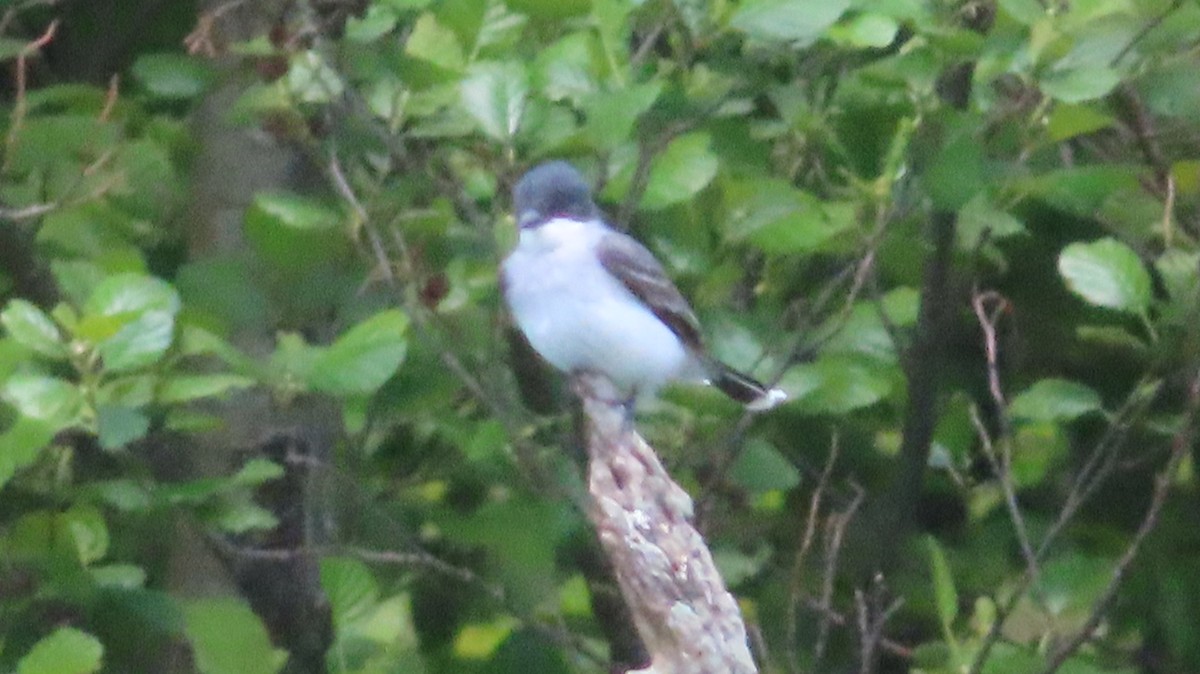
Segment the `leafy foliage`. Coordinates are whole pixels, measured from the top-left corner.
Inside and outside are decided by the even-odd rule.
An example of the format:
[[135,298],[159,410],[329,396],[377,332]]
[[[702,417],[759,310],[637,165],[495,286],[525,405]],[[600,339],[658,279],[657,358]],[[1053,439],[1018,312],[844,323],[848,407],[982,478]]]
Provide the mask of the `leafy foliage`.
[[[707,388],[670,389],[637,423],[697,501],[697,517],[762,644],[762,671],[843,671],[868,652],[883,671],[1092,672],[1200,669],[1200,579],[1193,573],[1196,397],[1188,391],[1200,361],[1200,71],[1195,44],[1200,4],[1162,0],[944,2],[607,0],[371,0],[360,3],[304,3],[252,36],[236,6],[130,31],[121,80],[106,87],[77,82],[91,71],[45,53],[89,29],[36,37],[52,18],[86,27],[86,8],[20,3],[6,9],[0,56],[18,77],[6,99],[0,205],[0,671],[31,672],[164,671],[171,649],[188,648],[197,672],[301,671],[306,658],[334,672],[596,672],[627,649],[602,602],[616,593],[591,557],[568,393],[509,339],[494,270],[517,236],[507,193],[521,172],[543,158],[569,158],[589,176],[610,219],[650,246],[695,305],[715,354],[789,390],[791,402],[752,421]],[[247,571],[255,562],[297,574],[265,603]],[[287,615],[312,628],[316,644],[288,640]],[[324,598],[310,616],[287,602],[310,591]],[[229,597],[194,598],[218,576]]]

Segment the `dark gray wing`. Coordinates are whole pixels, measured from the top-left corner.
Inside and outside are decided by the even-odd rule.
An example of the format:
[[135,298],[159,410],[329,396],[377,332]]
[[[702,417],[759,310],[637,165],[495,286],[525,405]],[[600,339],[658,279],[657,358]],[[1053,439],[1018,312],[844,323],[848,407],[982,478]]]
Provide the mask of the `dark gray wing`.
[[661,265],[647,249],[629,236],[616,232],[608,232],[598,241],[596,254],[603,267],[636,297],[648,306],[656,317],[660,320],[689,347],[698,350],[702,348],[702,340],[698,320],[686,300],[666,274]]

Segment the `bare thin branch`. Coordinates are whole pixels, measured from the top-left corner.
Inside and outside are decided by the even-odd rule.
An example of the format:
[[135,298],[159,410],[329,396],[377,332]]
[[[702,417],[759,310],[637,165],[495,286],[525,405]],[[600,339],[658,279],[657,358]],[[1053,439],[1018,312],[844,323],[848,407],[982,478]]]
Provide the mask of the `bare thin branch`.
[[975,291],[972,298],[972,306],[984,336],[984,340],[989,388],[1001,428],[1002,455],[998,456],[988,432],[975,405],[970,406],[970,414],[985,454],[1001,485],[1009,515],[1015,531],[1029,575],[1035,585],[1039,575],[1038,563],[1017,498],[1012,472],[1012,431],[999,371],[999,348],[997,336],[997,324],[1000,318],[1009,312],[1009,303],[1000,293]]
[[839,453],[840,444],[836,432],[831,439],[830,451],[820,478],[810,498],[809,510],[805,521],[805,525],[800,544],[793,562],[789,586],[789,599],[785,634],[788,653],[788,664],[790,669],[798,674],[799,670],[799,655],[796,649],[798,640],[798,610],[803,591],[803,573],[806,560],[815,536],[821,503],[827,488],[828,482]]
[[1042,674],[1053,674],[1092,636],[1104,618],[1133,561],[1136,557],[1145,539],[1157,526],[1161,512],[1180,466],[1191,449],[1194,438],[1197,415],[1200,410],[1200,369],[1198,369],[1190,382],[1184,416],[1179,429],[1172,438],[1170,455],[1163,469],[1157,474],[1150,504],[1132,540],[1113,569],[1110,580],[1104,591],[1094,603],[1092,610],[1084,626],[1054,652]]
[[[825,553],[820,604],[826,607],[832,607],[835,580],[845,533],[850,522],[863,501],[866,492],[854,484],[855,496],[844,511],[831,515],[827,523],[825,541]],[[814,662],[818,664],[824,656],[830,633],[830,621],[824,618],[818,627],[818,632],[813,651]]]
[[3,168],[7,169],[13,155],[13,149],[16,145],[28,108],[27,97],[26,99],[28,58],[51,42],[55,37],[60,21],[54,18],[49,24],[41,36],[29,42],[21,49],[16,58],[16,90],[15,101],[11,115],[10,127],[5,142],[5,157]]
[[875,671],[878,650],[883,646],[884,640],[882,634],[887,622],[903,605],[903,599],[898,597],[888,601],[888,593],[881,576],[877,575],[873,580],[869,594],[860,589],[855,589],[855,601],[857,624],[860,636],[860,674],[869,674]]

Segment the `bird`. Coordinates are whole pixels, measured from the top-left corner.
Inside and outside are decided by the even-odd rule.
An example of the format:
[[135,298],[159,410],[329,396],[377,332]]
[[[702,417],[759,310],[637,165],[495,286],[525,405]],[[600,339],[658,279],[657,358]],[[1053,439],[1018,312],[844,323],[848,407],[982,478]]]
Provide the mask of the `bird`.
[[654,255],[635,239],[610,227],[593,198],[589,185],[571,163],[555,160],[537,165],[522,176],[513,189],[514,212],[519,232],[518,242],[501,264],[499,284],[512,318],[533,349],[552,366],[568,375],[586,372],[605,376],[625,398],[621,401],[631,412],[638,397],[653,394],[670,381],[709,383],[750,411],[768,411],[788,398],[783,390],[769,387],[719,361],[706,349],[695,313]]

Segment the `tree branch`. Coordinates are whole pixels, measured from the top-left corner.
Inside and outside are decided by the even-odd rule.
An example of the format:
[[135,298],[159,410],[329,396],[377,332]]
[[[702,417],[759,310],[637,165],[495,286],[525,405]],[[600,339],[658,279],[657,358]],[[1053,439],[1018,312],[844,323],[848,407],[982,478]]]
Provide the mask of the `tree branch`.
[[926,262],[921,292],[919,314],[912,345],[904,355],[903,363],[908,383],[908,394],[900,452],[900,463],[891,493],[894,501],[889,511],[896,526],[889,528],[897,535],[902,535],[904,526],[912,522],[928,459],[937,416],[936,406],[938,397],[940,364],[943,348],[945,318],[949,302],[948,286],[956,223],[955,213],[938,210],[931,216],[929,237],[933,250]]
[[636,433],[624,407],[613,402],[621,396],[606,379],[592,374],[579,374],[572,382],[583,403],[589,459],[589,516],[598,533],[601,545],[611,560],[620,587],[652,659],[647,668],[637,671],[658,674],[755,674],[757,670],[748,646],[747,633],[735,599],[726,589],[702,537],[692,524],[693,502],[686,492],[672,481],[651,448]]

